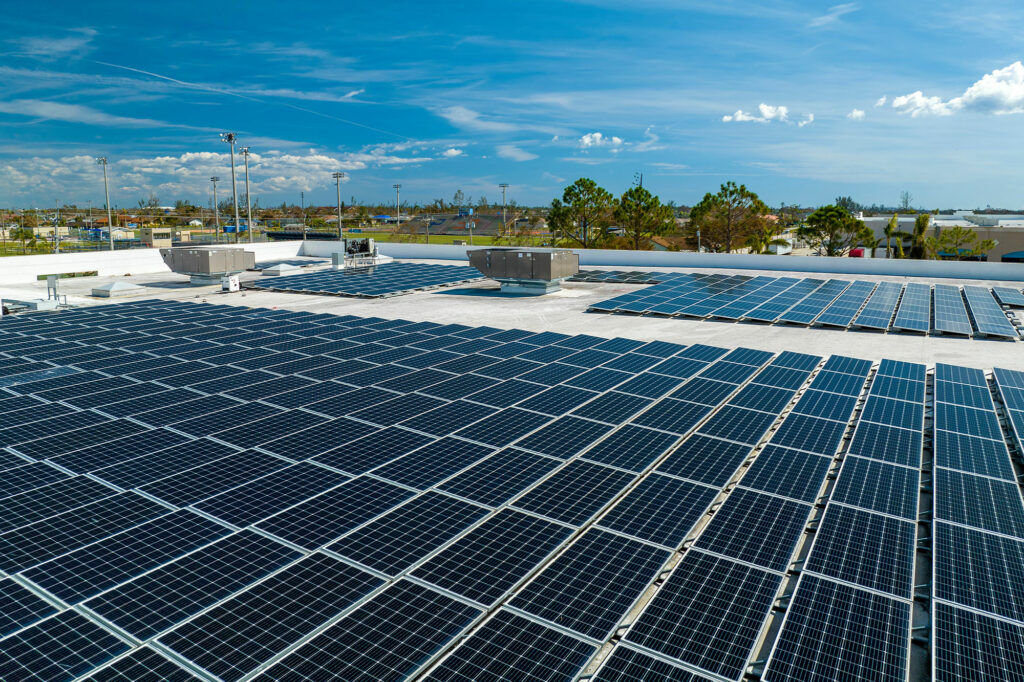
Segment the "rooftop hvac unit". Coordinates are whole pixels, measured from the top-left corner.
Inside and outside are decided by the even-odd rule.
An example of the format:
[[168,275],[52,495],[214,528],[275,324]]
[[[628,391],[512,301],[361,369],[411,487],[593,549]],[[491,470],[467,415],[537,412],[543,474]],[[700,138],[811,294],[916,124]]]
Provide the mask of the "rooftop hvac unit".
[[503,292],[530,295],[540,295],[559,290],[561,280],[579,273],[579,256],[571,250],[562,249],[490,248],[467,251],[470,264],[486,276],[499,281]]
[[219,284],[222,277],[237,274],[247,269],[255,268],[255,254],[236,247],[175,247],[159,249],[161,256],[172,272],[189,276],[191,284],[197,285]]

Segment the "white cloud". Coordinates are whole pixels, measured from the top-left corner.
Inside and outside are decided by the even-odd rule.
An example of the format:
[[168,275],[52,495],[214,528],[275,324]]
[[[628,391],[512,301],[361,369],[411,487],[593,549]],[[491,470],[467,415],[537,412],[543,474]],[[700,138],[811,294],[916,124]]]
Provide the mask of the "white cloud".
[[[188,152],[176,155],[111,159],[108,169],[111,185],[132,196],[113,196],[111,202],[131,206],[139,196],[152,192],[167,199],[188,198],[205,200],[210,190],[210,176],[217,175],[225,179],[230,179],[230,158],[227,152]],[[250,154],[249,164],[252,194],[268,194],[306,192],[333,185],[332,173],[336,171],[357,171],[374,167],[400,167],[432,161],[430,157],[403,157],[368,151],[328,154],[313,149],[303,153],[272,151]],[[71,198],[96,196],[97,187],[102,191],[102,172],[92,156],[80,155],[48,158],[38,157],[15,158],[0,162],[0,186],[12,197],[44,194]]]
[[915,118],[920,116],[933,115],[945,116],[953,113],[951,106],[936,96],[926,97],[921,90],[906,95],[894,97],[892,101],[892,107],[902,114],[907,114]]
[[965,90],[962,95],[945,101],[937,96],[925,96],[921,90],[906,95],[894,98],[892,104],[898,112],[916,117],[930,115],[950,115],[959,111],[969,111],[999,115],[1024,113],[1024,64],[1019,60],[1007,66],[988,73]]
[[464,151],[461,149],[455,148],[447,148],[442,154],[443,157],[448,158],[453,158],[464,155]]
[[603,147],[610,147],[614,148],[622,146],[623,140],[616,136],[606,136],[600,132],[594,132],[585,134],[578,139],[578,146],[583,149]]
[[877,100],[876,101],[874,105],[876,107],[881,107],[885,105],[887,101],[887,97],[888,96],[884,95]]
[[650,128],[647,128],[644,132],[645,139],[642,141],[633,145],[633,151],[641,152],[656,151],[665,149],[664,145],[659,144],[660,139],[658,135],[654,134]]
[[749,114],[741,110],[737,110],[734,114],[722,116],[722,122],[754,122],[765,123],[774,120],[782,122],[787,122],[789,112],[787,106],[773,106],[762,102],[758,107],[759,115]]
[[496,150],[499,157],[510,159],[519,162],[523,162],[532,160],[539,157],[535,154],[531,153],[511,144],[504,144],[497,146]]
[[853,120],[860,121],[865,119],[866,115],[864,110],[854,108],[852,111],[847,114],[847,118]]
[[856,11],[860,8],[858,3],[844,3],[830,7],[825,14],[814,18],[810,21],[808,25],[813,28],[820,28],[830,26],[838,23],[841,17]]
[[163,127],[186,128],[191,127],[150,119],[131,118],[107,114],[87,106],[42,100],[24,100],[0,101],[0,113],[24,116],[47,120],[55,120],[93,125],[135,128],[159,128]]
[[56,37],[52,35],[41,37],[27,37],[10,41],[17,44],[19,55],[32,57],[46,61],[52,61],[58,58],[85,51],[91,48],[90,44],[93,38],[97,35],[97,31],[91,28],[78,28],[70,30],[70,35],[62,37]]
[[487,132],[510,132],[516,130],[517,126],[504,122],[481,119],[481,114],[460,105],[456,105],[438,110],[438,114],[457,127]]

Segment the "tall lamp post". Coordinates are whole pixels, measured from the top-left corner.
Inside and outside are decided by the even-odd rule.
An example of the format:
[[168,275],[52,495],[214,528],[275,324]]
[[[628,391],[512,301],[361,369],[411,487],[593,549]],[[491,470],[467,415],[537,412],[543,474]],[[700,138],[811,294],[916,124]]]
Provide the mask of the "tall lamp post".
[[102,166],[104,181],[105,199],[108,222],[108,228],[109,246],[111,251],[114,251],[113,227],[109,197],[108,183],[106,169],[108,161],[106,157],[99,157],[96,162]]
[[400,230],[400,194],[401,184],[394,184],[393,187],[396,191],[396,230]]
[[236,134],[232,132],[221,133],[221,140],[229,144],[230,148],[231,168],[232,191],[234,214],[235,223],[234,224],[234,240],[237,244],[240,226],[239,211],[237,196],[237,191],[235,165],[235,152]]
[[213,176],[210,178],[213,185],[213,198],[215,217],[216,240],[219,244],[220,238],[219,206],[217,195],[217,184],[220,180],[219,176]]
[[341,180],[345,178],[346,174],[343,172],[333,172],[332,177],[336,180],[337,194],[337,216],[338,238],[340,242],[343,238],[342,225],[342,214],[341,209],[340,186]]
[[251,204],[249,184],[249,165],[250,147],[244,147],[240,150],[243,155],[245,170],[245,188],[247,204],[247,229],[250,243],[254,241],[253,232],[253,226],[251,210]]
[[502,192],[502,228],[501,232],[504,233],[507,227],[506,210],[506,192],[509,186],[509,183],[500,183],[499,186]]

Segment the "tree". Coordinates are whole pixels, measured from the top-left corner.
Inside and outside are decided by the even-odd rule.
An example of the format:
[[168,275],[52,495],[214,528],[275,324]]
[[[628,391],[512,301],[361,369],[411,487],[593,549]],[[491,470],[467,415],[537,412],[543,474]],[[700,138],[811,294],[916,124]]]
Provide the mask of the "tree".
[[844,209],[848,212],[852,214],[862,210],[862,206],[849,196],[840,196],[835,199],[834,205]]
[[607,228],[610,221],[613,201],[612,195],[590,178],[581,178],[564,189],[562,200],[553,200],[548,216],[549,227],[554,234],[555,240],[577,245],[582,248],[593,248],[607,239]]
[[770,246],[788,246],[790,242],[780,236],[782,231],[778,223],[766,220],[761,229],[747,237],[745,241],[746,246],[750,249],[750,253],[757,254],[762,254],[771,253]]
[[798,235],[826,256],[842,256],[847,254],[851,248],[865,240],[864,223],[850,215],[848,211],[836,205],[828,205],[819,208],[808,217],[805,225],[797,229]]
[[911,246],[909,258],[916,259],[924,259],[926,256],[926,236],[930,223],[931,214],[919,214],[915,220],[913,232],[910,236],[911,240]]
[[674,227],[674,219],[671,207],[661,204],[659,198],[640,186],[634,186],[625,192],[615,203],[613,211],[614,218],[618,225],[624,229],[625,235],[634,250],[640,250],[642,245],[646,245],[650,238],[668,233]]
[[714,195],[707,193],[699,203],[690,210],[690,229],[701,231],[702,243],[717,251],[730,252],[747,238],[762,228],[768,209],[755,193],[751,192],[743,185],[737,185],[730,181],[720,186],[720,191]]
[[911,205],[913,200],[912,194],[909,191],[905,190],[900,193],[900,201],[899,208],[904,212],[908,212],[912,209]]
[[903,239],[912,235],[899,230],[898,218],[898,214],[894,214],[884,229],[884,236],[886,248],[886,257],[891,259],[893,254],[892,247],[893,240],[896,240],[896,245],[898,258],[904,258]]
[[967,260],[983,255],[996,246],[995,241],[990,239],[981,240],[973,229],[955,226],[941,231],[936,237],[927,237],[925,241],[926,249],[931,257],[946,260]]

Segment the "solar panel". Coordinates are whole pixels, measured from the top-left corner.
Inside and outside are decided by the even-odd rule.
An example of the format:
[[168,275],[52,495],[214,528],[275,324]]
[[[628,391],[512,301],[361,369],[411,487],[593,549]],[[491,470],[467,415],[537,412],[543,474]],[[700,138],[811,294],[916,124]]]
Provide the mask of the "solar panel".
[[487,509],[433,492],[428,492],[393,510],[343,537],[327,548],[388,575],[397,575],[423,559],[487,515]]
[[966,680],[1011,679],[1024,675],[1024,626],[936,601],[933,606],[933,634],[932,655],[934,679],[943,681]]
[[0,637],[6,636],[57,612],[57,608],[20,584],[10,579],[0,579]]
[[85,602],[86,606],[139,639],[145,640],[175,625],[298,558],[301,553],[250,531],[241,531]]
[[228,535],[230,531],[221,525],[188,511],[177,511],[149,521],[26,570],[23,575],[37,585],[70,604],[75,604],[200,547]]
[[291,653],[262,673],[260,679],[279,680],[334,678],[357,682],[406,679],[410,677],[482,614],[480,610],[411,582],[399,581]]
[[[621,491],[635,478],[635,474],[581,460],[575,460],[553,474],[514,502],[515,507],[542,515],[568,524],[582,525]],[[581,490],[587,490],[585,497],[580,495]]]
[[839,671],[850,678],[897,682],[907,679],[909,659],[910,604],[804,573],[788,610],[783,627],[773,650],[764,676],[767,681],[833,679]]
[[415,570],[411,575],[484,605],[493,604],[533,571],[535,567],[572,534],[572,530],[568,527],[512,510],[504,510],[474,529]]
[[[904,289],[895,318],[892,322],[892,329],[927,333],[931,326],[931,285],[916,283],[908,283]],[[950,319],[952,311],[946,310],[945,318]]]
[[0,534],[0,570],[15,573],[169,512],[166,507],[136,494],[128,492],[105,498]]
[[585,533],[512,598],[510,605],[551,622],[599,640],[606,639],[640,595],[661,571],[664,564],[670,555],[669,551],[596,529]]
[[1019,335],[1015,326],[1011,324],[1005,313],[987,288],[974,286],[966,286],[963,291],[979,334],[994,337],[1017,339]]
[[29,628],[0,641],[0,678],[12,680],[62,680],[82,675],[129,648],[128,644],[74,610],[68,610],[47,619]]
[[666,460],[657,467],[656,471],[720,487],[728,481],[751,452],[750,446],[696,434],[682,443]]
[[476,281],[484,279],[480,272],[474,268],[466,266],[453,266],[411,263],[390,262],[369,267],[352,268],[295,274],[284,277],[270,277],[247,281],[245,287],[274,291],[365,297],[380,297],[408,293],[415,291]]
[[851,324],[858,327],[888,330],[903,288],[903,284],[892,282],[880,282],[874,290],[869,299]]
[[864,511],[830,502],[805,568],[809,571],[909,599],[912,594],[913,564],[916,541],[916,523]]
[[515,680],[525,682],[542,682],[546,680],[570,679],[581,669],[596,649],[594,646],[505,610],[501,610],[468,638],[423,679],[428,680]]
[[759,490],[807,502],[813,502],[819,497],[823,482],[832,464],[831,459],[825,456],[790,449],[769,443],[761,451],[740,482],[743,487]]
[[934,555],[935,597],[1024,623],[1024,541],[941,522],[935,523]]
[[160,643],[223,680],[235,682],[369,594],[384,581],[329,556],[313,554],[273,575],[268,579],[230,599],[161,637]]
[[876,511],[910,520],[916,520],[918,513],[918,498],[919,474],[916,469],[888,464],[877,461],[854,456],[846,457],[843,468],[830,499],[838,502],[872,511]]
[[200,679],[159,654],[152,649],[144,646],[133,651],[84,679],[88,682],[198,682]]
[[782,579],[781,575],[691,550],[673,572],[626,634],[624,640],[730,679],[738,679],[744,670]]
[[709,506],[718,494],[718,489],[676,479],[672,477],[654,473],[646,478],[620,500],[597,522],[601,526],[668,547],[678,547],[689,535],[695,525],[706,513]]
[[736,488],[729,496],[700,535],[695,546],[713,553],[737,559],[770,569],[781,571],[790,563],[792,553],[803,532],[812,509],[810,505],[782,499],[744,488]]

